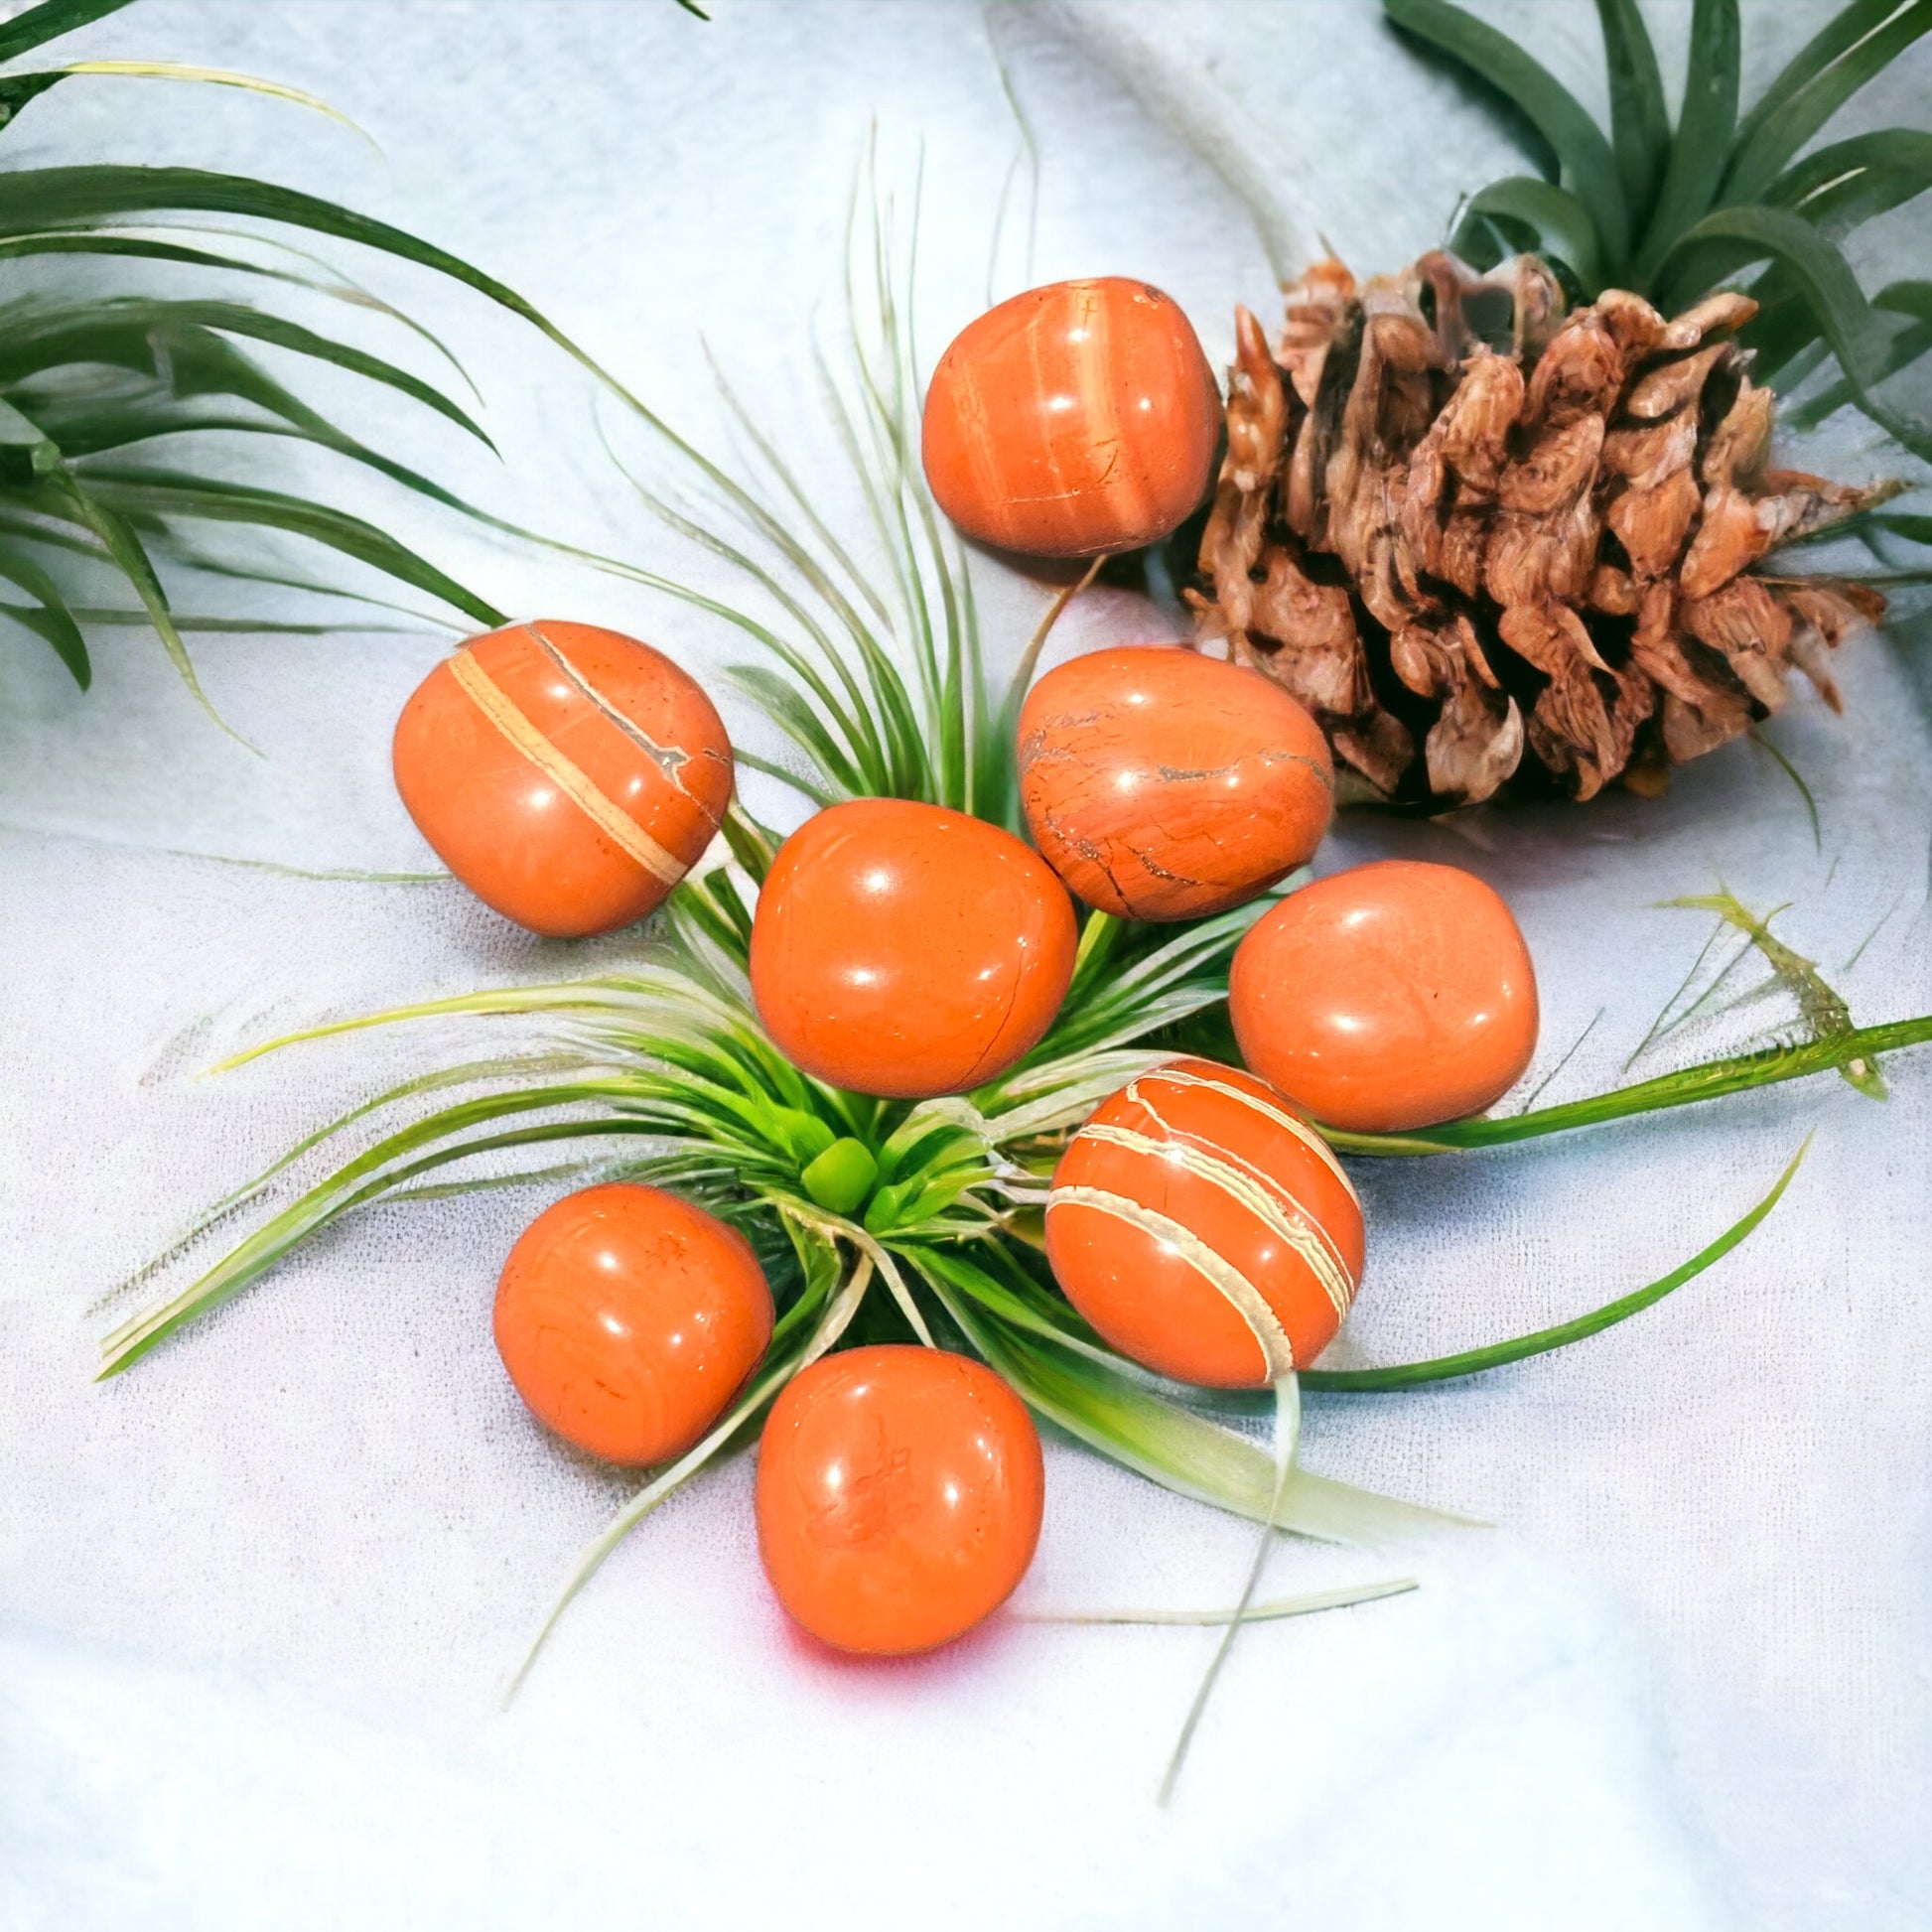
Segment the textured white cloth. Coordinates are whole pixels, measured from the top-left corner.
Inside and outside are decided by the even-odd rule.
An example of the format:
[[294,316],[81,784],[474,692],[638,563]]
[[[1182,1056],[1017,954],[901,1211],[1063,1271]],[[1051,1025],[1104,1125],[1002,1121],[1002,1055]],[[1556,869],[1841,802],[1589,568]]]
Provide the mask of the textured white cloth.
[[[88,698],[29,648],[0,660],[0,1922],[9,1932],[336,1927],[1068,1927],[1899,1928],[1932,1918],[1926,1411],[1932,1393],[1928,1063],[1901,1056],[1883,1108],[1831,1079],[1518,1154],[1364,1168],[1372,1272],[1341,1354],[1403,1360],[1545,1324],[1661,1275],[1744,1211],[1814,1127],[1817,1145],[1783,1205],[1743,1251],[1630,1325],[1559,1356],[1429,1393],[1309,1404],[1311,1467],[1498,1523],[1400,1554],[1281,1547],[1265,1594],[1412,1572],[1424,1588],[1386,1603],[1243,1633],[1169,1812],[1152,1795],[1215,1633],[996,1622],[941,1656],[884,1666],[834,1661],[790,1633],[757,1570],[743,1456],[661,1510],[585,1592],[507,1717],[497,1693],[565,1568],[628,1486],[544,1437],[507,1387],[487,1336],[494,1274],[539,1192],[393,1207],[351,1223],[122,1380],[91,1387],[92,1299],[300,1132],[464,1038],[431,1029],[314,1044],[209,1083],[197,1069],[266,1033],[396,1002],[622,957],[622,941],[571,948],[516,936],[452,884],[382,887],[242,870],[182,851],[307,867],[412,870],[430,863],[386,779],[390,721],[441,645],[423,634],[203,643],[204,679],[256,758],[200,717],[147,636],[110,637]],[[87,52],[203,60],[311,85],[380,136],[387,159],[266,103],[76,82],[32,108],[15,140],[151,156],[158,128],[195,159],[274,173],[396,218],[503,274],[679,423],[718,438],[698,332],[835,503],[839,458],[811,413],[807,321],[837,318],[836,249],[856,157],[877,114],[883,179],[902,195],[925,142],[924,342],[937,344],[982,301],[994,203],[1018,138],[975,7],[719,4],[710,27],[662,5],[157,4],[92,29]],[[1223,360],[1235,301],[1270,306],[1269,259],[1225,179],[1154,122],[1126,82],[1161,76],[1184,115],[1219,91],[1224,167],[1277,185],[1276,245],[1321,230],[1360,267],[1397,265],[1437,240],[1456,195],[1512,161],[1486,121],[1387,42],[1371,6],[1158,5],[997,11],[990,19],[1040,150],[1036,277],[1129,271],[1171,289]],[[1397,851],[1468,865],[1506,892],[1531,938],[1547,1002],[1539,1079],[1602,1010],[1550,1099],[1609,1085],[1706,937],[1698,916],[1653,904],[1724,881],[1832,971],[1862,1021],[1928,1011],[1926,678],[1869,636],[1845,653],[1846,720],[1798,697],[1772,734],[1817,792],[1820,835],[1771,759],[1740,745],[1684,773],[1666,801],[1480,818],[1463,832],[1350,823],[1320,864]],[[372,269],[474,365],[507,468],[443,430],[372,424],[502,512],[644,563],[696,568],[644,519],[597,447],[586,383],[532,336],[420,279]],[[1041,1554],[1016,1602],[1033,1610],[1222,1604],[1238,1590],[1252,1533],[1055,1442]],[[617,580],[477,540],[399,500],[393,520],[507,608],[615,621],[701,665],[732,655],[720,634]],[[1592,9],[1515,5],[1509,19],[1594,101]],[[1147,610],[1105,594],[1075,605],[1056,648],[1150,633]],[[1751,72],[1759,82],[1824,10],[1747,8]],[[1032,628],[1044,594],[989,565],[982,589],[1000,650]],[[1861,124],[1911,118],[1929,71],[1921,48],[1861,111]],[[1854,422],[1817,459],[1843,476],[1894,466]],[[1924,257],[1923,216],[1874,224],[1862,259]],[[1776,1014],[1768,1005],[1683,1036],[1672,1052],[1713,1052]],[[1001,289],[1025,266],[1013,214]]]

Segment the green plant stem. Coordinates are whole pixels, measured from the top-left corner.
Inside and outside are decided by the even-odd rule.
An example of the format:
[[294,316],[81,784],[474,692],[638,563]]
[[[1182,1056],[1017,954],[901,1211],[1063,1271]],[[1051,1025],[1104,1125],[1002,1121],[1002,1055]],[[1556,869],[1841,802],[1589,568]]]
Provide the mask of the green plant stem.
[[1807,1076],[1932,1041],[1932,1015],[1854,1030],[1830,1038],[1721,1058],[1593,1097],[1502,1118],[1485,1117],[1455,1122],[1408,1135],[1363,1134],[1322,1127],[1323,1136],[1341,1152],[1380,1157],[1430,1156],[1506,1145],[1713,1099]]
[[1364,1370],[1304,1370],[1300,1379],[1306,1390],[1332,1393],[1379,1393],[1473,1375],[1560,1348],[1599,1332],[1647,1309],[1716,1263],[1749,1236],[1775,1206],[1794,1177],[1812,1143],[1809,1136],[1767,1194],[1742,1217],[1695,1256],[1657,1281],[1571,1321],[1499,1343],[1422,1362]]

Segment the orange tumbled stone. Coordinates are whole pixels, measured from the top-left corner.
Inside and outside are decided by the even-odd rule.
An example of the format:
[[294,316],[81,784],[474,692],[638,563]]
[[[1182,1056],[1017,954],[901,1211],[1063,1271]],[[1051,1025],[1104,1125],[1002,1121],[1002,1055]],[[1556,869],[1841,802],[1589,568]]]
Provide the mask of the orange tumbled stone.
[[852,1652],[892,1655],[926,1650],[959,1636],[1002,1604],[1024,1577],[1037,1546],[1043,1507],[1043,1463],[1036,1430],[1018,1396],[987,1367],[951,1351],[888,1345],[857,1348],[825,1358],[799,1374],[777,1398],[761,1437],[756,1494],[759,1548],[766,1575],[788,1613],[820,1640]]
[[1215,1062],[1183,1058],[1139,1076],[1100,1106],[1069,1144],[1054,1173],[1045,1213],[1046,1252],[1065,1296],[1101,1335],[1126,1356],[1178,1380],[1215,1387],[1258,1387],[1313,1360],[1334,1336],[1362,1277],[1365,1235],[1360,1203],[1333,1153],[1262,1080]]
[[1323,736],[1310,714],[1279,685],[1261,674],[1173,644],[1108,647],[1069,660],[1046,674],[1030,690],[1020,715],[1018,757],[1023,806],[1035,842],[1074,895],[1113,915],[1145,920],[1185,919],[1218,912],[1248,900],[1311,857],[1332,815],[1333,768]]
[[911,1098],[966,1091],[998,1076],[1033,1047],[1051,1025],[1071,980],[1077,937],[1071,901],[1049,866],[1018,838],[977,818],[941,807],[899,800],[866,798],[821,810],[783,843],[759,894],[750,948],[751,983],[759,1015],[773,1041],[798,1067],[836,1086],[877,1096]]
[[1481,1112],[1500,1098],[1527,1068],[1539,1037],[1539,1002],[1533,965],[1521,932],[1503,899],[1482,881],[1453,867],[1386,860],[1342,871],[1295,893],[1257,922],[1236,950],[1230,974],[1230,1016],[1243,1057],[1256,1072],[1321,1122],[1352,1132],[1402,1132]]
[[418,827],[455,876],[496,911],[535,932],[576,937],[620,928],[651,912],[704,852],[722,821],[734,785],[732,752],[722,721],[702,689],[670,659],[643,643],[596,625],[546,621],[514,624],[473,639],[432,671],[405,705],[394,735],[393,767],[399,794]]
[[494,1341],[512,1381],[528,1407],[551,1430],[594,1455],[622,1464],[647,1466],[689,1449],[724,1410],[761,1356],[773,1328],[773,1301],[752,1247],[735,1229],[686,1201],[646,1185],[612,1182],[570,1194],[537,1217],[515,1244],[501,1274],[493,1309]]
[[1051,284],[1010,299],[966,326],[941,356],[927,391],[921,437],[926,478],[939,506],[968,534],[990,545],[1045,556],[1085,556],[1148,544],[1170,533],[1197,506],[1207,487],[1222,417],[1214,381],[1190,323],[1170,297],[1136,280],[1103,278]]

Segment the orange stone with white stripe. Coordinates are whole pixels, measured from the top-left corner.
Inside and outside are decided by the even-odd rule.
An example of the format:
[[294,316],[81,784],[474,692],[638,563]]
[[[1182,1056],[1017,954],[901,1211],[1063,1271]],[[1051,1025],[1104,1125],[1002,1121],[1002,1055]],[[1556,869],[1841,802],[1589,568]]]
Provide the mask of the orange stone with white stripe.
[[1183,1058],[1138,1077],[1104,1103],[1074,1137],[1054,1173],[1045,1214],[1046,1249],[1055,1277],[1072,1305],[1122,1354],[1177,1380],[1215,1387],[1258,1387],[1312,1362],[1333,1337],[1360,1283],[1365,1231],[1358,1197],[1331,1150],[1278,1093],[1250,1074],[1209,1061]]
[[621,928],[651,912],[708,848],[733,793],[733,758],[724,726],[702,688],[671,660],[642,642],[597,626],[548,620],[514,624],[473,639],[426,678],[405,706],[394,735],[393,765],[398,790],[415,823],[455,876],[503,916],[546,936],[579,936]]
[[941,509],[968,534],[993,546],[1045,556],[1086,556],[1146,545],[1167,535],[1190,514],[1207,490],[1222,416],[1213,377],[1191,326],[1172,298],[1136,280],[1105,278],[1052,284],[1010,299],[969,324],[942,354],[929,386],[923,415],[922,450],[926,478]]

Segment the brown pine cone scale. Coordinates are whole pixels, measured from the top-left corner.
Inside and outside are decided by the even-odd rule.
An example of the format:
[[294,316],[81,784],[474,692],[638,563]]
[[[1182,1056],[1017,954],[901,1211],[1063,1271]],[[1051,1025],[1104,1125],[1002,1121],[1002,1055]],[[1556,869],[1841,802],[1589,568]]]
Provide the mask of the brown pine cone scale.
[[[1410,802],[1473,803],[1539,771],[1581,799],[1618,778],[1649,794],[1669,768],[1732,739],[1783,705],[1794,668],[1837,709],[1828,655],[1852,626],[1883,615],[1883,599],[1856,582],[1772,575],[1759,568],[1778,546],[1885,498],[1896,485],[1858,488],[1767,466],[1775,399],[1752,381],[1733,335],[1756,311],[1748,296],[1721,293],[1671,321],[1639,297],[1615,290],[1565,316],[1559,282],[1531,257],[1481,279],[1439,252],[1403,275],[1358,285],[1338,262],[1321,262],[1288,295],[1285,329],[1272,348],[1254,316],[1240,310],[1226,411],[1227,448],[1189,592],[1198,639],[1277,678],[1318,718],[1337,756],[1373,795]],[[1494,346],[1473,325],[1501,309],[1508,343]]]

